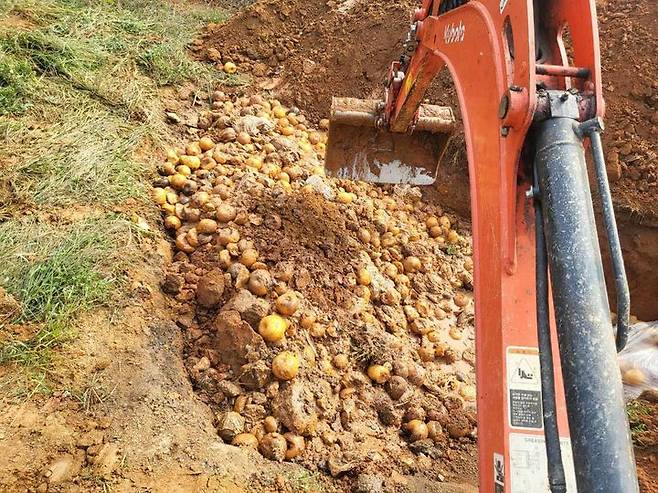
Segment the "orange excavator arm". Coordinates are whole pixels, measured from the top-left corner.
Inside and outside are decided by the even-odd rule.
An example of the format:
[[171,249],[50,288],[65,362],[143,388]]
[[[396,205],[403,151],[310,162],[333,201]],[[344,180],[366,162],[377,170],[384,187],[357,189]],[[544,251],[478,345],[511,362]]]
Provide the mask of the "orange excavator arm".
[[[475,269],[477,384],[480,492],[637,492],[638,487],[603,273],[585,161],[585,142],[591,143],[610,247],[615,264],[617,292],[617,347],[623,347],[628,318],[628,293],[603,160],[600,137],[604,107],[602,96],[595,0],[426,0],[415,12],[403,55],[389,67],[383,102],[371,103],[367,115],[374,132],[364,144],[386,149],[385,156],[395,163],[404,162],[410,146],[395,139],[412,139],[419,127],[431,129],[422,106],[426,91],[438,72],[445,67],[451,72],[459,99],[469,164]],[[332,115],[327,162],[329,171],[346,166],[350,171],[333,173],[345,177],[382,176],[381,152],[374,161],[361,149],[358,160],[346,160],[348,142],[337,142],[340,125],[353,125],[358,118],[338,104]],[[451,124],[447,115],[442,129]],[[342,146],[340,154],[331,149]]]

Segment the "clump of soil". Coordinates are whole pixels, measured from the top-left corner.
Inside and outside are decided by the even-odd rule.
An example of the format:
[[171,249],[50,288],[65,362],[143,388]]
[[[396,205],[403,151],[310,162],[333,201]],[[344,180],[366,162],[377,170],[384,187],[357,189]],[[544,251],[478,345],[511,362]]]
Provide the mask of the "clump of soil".
[[312,129],[303,114],[259,95],[232,97],[216,90],[211,108],[199,117],[207,136],[169,154],[153,196],[165,214],[165,224],[174,235],[177,252],[162,289],[171,294],[185,338],[185,363],[199,396],[215,411],[218,435],[228,443],[253,448],[274,461],[288,460],[335,475],[392,471],[402,474],[419,472],[441,481],[475,459],[475,408],[471,242],[467,226],[435,204],[424,203],[419,189],[408,187],[378,187],[363,183],[339,181],[325,176],[322,164],[326,133]]

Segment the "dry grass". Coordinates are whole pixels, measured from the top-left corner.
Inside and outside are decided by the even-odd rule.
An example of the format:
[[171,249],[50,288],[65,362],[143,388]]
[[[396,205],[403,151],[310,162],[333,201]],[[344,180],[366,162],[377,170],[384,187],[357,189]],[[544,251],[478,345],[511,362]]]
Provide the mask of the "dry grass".
[[[0,141],[0,163],[4,168],[0,183],[0,285],[21,301],[22,315],[0,330],[0,366],[25,369],[22,374],[0,379],[0,388],[24,386],[29,393],[48,390],[47,374],[56,347],[74,337],[77,315],[109,300],[123,279],[121,259],[128,262],[137,251],[135,237],[149,233],[111,211],[129,199],[146,204],[147,181],[154,157],[149,152],[171,138],[159,96],[159,86],[189,81],[202,85],[236,81],[188,57],[186,46],[206,22],[220,22],[227,14],[206,4],[180,5],[164,0],[43,0],[7,0],[0,3]],[[10,324],[32,325],[32,337],[17,336]],[[71,220],[60,219],[57,212],[59,207],[82,211]],[[8,18],[21,20],[18,26],[5,27],[2,20]],[[101,394],[90,392],[84,400],[94,400]]]

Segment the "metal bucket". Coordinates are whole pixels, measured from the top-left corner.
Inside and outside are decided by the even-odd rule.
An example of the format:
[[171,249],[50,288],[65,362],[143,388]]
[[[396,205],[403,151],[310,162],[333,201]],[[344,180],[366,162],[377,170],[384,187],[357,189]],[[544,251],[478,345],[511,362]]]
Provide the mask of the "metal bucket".
[[451,108],[432,105],[421,105],[417,123],[411,133],[396,133],[377,128],[378,108],[380,101],[349,98],[333,98],[332,102],[325,168],[329,176],[378,183],[425,185],[431,185],[436,179],[439,163],[455,127],[455,119]]

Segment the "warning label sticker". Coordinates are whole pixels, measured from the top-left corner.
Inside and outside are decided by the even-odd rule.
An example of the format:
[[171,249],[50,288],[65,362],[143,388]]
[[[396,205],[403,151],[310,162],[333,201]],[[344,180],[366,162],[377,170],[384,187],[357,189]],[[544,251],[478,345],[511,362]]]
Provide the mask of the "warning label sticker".
[[518,428],[537,429],[543,429],[541,393],[540,367],[538,349],[530,347],[512,347],[507,348],[507,379],[510,426]]
[[[550,493],[548,480],[547,461],[544,437],[540,435],[535,435],[515,433],[509,433],[510,467],[509,475],[511,487],[511,493],[526,493],[530,492],[545,493]],[[567,486],[567,493],[577,493],[574,466],[570,438],[560,438],[560,445]]]

